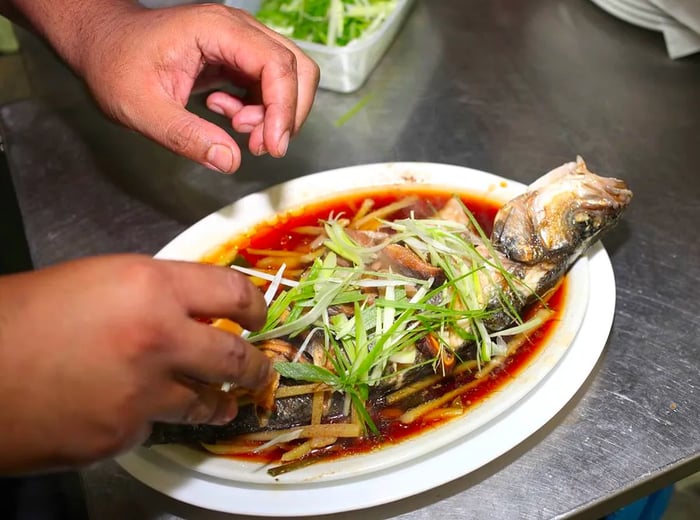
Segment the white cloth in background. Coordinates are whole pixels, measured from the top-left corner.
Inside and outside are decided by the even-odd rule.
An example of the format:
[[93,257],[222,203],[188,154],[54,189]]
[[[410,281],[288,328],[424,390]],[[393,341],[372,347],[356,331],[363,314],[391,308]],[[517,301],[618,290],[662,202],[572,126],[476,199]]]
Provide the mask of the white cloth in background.
[[674,20],[662,24],[660,29],[664,36],[669,56],[673,59],[681,58],[695,53],[700,52],[700,0],[650,0],[648,1]]

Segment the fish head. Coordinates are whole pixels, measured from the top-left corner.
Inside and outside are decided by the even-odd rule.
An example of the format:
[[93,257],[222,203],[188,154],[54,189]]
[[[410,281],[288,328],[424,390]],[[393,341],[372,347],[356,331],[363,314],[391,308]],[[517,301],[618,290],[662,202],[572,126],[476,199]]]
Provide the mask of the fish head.
[[559,261],[568,257],[567,265],[573,262],[580,253],[592,244],[601,233],[614,225],[630,202],[632,195],[625,182],[619,179],[600,176],[588,170],[583,160],[579,157],[576,162],[567,163],[551,171],[530,185],[526,192],[505,204],[496,215],[492,236],[494,246],[512,260],[530,264],[546,261]]

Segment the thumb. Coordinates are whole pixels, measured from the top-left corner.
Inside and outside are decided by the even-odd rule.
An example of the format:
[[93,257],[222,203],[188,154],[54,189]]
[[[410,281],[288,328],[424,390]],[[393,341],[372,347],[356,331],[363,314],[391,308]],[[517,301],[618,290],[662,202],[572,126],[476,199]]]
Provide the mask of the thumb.
[[232,173],[240,167],[241,155],[240,149],[231,136],[220,127],[188,111],[176,102],[164,102],[153,102],[132,123],[136,130],[141,132],[160,144],[176,153],[222,173]]

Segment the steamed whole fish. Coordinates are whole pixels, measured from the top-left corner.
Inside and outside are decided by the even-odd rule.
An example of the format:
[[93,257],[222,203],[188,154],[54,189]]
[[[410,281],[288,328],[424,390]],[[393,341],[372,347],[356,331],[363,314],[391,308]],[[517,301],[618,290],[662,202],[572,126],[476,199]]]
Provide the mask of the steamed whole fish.
[[[326,384],[331,389],[323,413],[324,422],[340,421],[348,415],[348,397],[361,398],[369,406],[381,408],[387,395],[425,377],[449,376],[461,360],[474,359],[485,363],[493,356],[503,355],[503,347],[494,333],[528,328],[520,319],[521,313],[555,288],[572,264],[606,231],[616,224],[633,196],[622,180],[602,177],[590,172],[581,158],[558,167],[531,184],[526,192],[505,204],[496,215],[490,239],[486,239],[470,213],[456,197],[428,218],[388,221],[372,231],[347,229],[337,222],[326,223],[328,254],[309,268],[302,278],[314,276],[314,289],[323,286],[329,293],[318,293],[314,301],[327,304],[325,309],[309,309],[302,331],[293,328],[294,309],[287,308],[260,333],[250,337],[278,365],[281,375],[270,389],[276,392],[279,385],[294,385],[306,381]],[[195,442],[211,443],[245,433],[293,428],[308,425],[312,418],[312,394],[266,399],[270,406],[242,405],[237,419],[224,426],[203,425],[155,424],[148,443]],[[440,328],[420,328],[421,317],[433,313],[444,317]],[[397,343],[378,363],[370,364],[374,347]],[[327,287],[334,277],[347,285],[344,298],[339,298],[337,289]],[[339,354],[328,346],[329,342],[346,349]],[[361,305],[351,301],[351,295],[362,294]],[[417,403],[423,398],[420,392],[411,397]],[[363,327],[375,335],[367,337]],[[347,377],[337,375],[344,369]],[[337,357],[348,358],[341,364]]]

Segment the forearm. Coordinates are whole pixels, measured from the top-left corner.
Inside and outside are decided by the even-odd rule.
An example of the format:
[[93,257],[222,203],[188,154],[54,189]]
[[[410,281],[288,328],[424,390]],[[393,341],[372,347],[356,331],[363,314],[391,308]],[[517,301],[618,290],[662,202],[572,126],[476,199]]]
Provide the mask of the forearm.
[[0,0],[0,13],[16,22],[26,26],[45,38],[62,58],[80,75],[84,75],[87,51],[95,47],[95,41],[120,28],[119,20],[130,11],[144,9],[134,0]]

